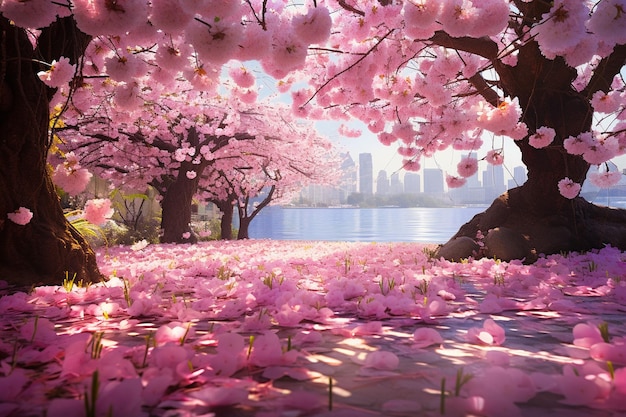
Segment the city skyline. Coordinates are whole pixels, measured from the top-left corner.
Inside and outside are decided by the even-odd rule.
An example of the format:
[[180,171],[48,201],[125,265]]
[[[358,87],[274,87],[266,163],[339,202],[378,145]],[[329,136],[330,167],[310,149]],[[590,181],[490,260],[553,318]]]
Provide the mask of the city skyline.
[[[445,171],[441,168],[423,168],[417,172],[395,170],[391,174],[383,168],[375,172],[371,153],[363,152],[359,153],[357,163],[352,157],[349,151],[343,154],[341,186],[335,187],[327,187],[314,185],[305,188],[300,195],[301,200],[306,200],[312,204],[344,205],[351,194],[358,193],[370,196],[385,197],[402,194],[416,194],[435,198],[447,204],[459,205],[472,204],[489,204],[507,190],[521,185],[527,180],[527,172],[525,166],[516,166],[510,169],[503,165],[494,165],[488,164],[484,169],[480,169],[473,175],[467,178],[467,182],[463,187],[455,188],[447,188],[445,181]],[[583,192],[599,192],[598,188],[586,181],[583,187]],[[624,186],[626,182],[625,177],[620,184]]]

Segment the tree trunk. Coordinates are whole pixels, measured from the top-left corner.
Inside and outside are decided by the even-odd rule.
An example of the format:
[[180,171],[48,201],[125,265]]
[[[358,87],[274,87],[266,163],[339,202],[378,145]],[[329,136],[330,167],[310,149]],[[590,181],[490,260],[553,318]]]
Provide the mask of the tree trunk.
[[234,207],[230,202],[226,201],[212,201],[218,208],[222,212],[222,216],[220,222],[220,230],[221,234],[220,238],[223,240],[233,240],[232,226],[234,215]]
[[[575,70],[567,66],[561,58],[549,60],[542,56],[535,42],[531,42],[520,50],[517,66],[496,65],[503,91],[510,96],[518,98],[524,114],[523,119],[532,135],[539,127],[546,126],[555,129],[556,135],[554,142],[548,148],[536,149],[529,145],[528,138],[516,142],[522,152],[522,159],[528,170],[528,180],[520,187],[514,188],[498,198],[485,212],[477,215],[469,222],[461,227],[458,233],[438,251],[438,255],[452,260],[479,255],[494,256],[504,260],[523,259],[532,263],[539,254],[551,254],[570,251],[583,251],[610,245],[626,250],[626,211],[595,206],[580,197],[570,200],[560,194],[557,185],[558,181],[566,177],[582,185],[590,165],[581,157],[568,154],[563,147],[563,141],[570,136],[576,136],[591,129],[593,110],[590,105],[588,97],[572,88],[572,82],[576,76]],[[479,230],[485,237],[483,249],[469,241],[476,239]]]
[[[162,202],[162,219],[161,224],[163,232],[161,239],[161,243],[197,243],[197,237],[191,228],[191,218],[192,200],[197,190],[199,177],[204,167],[200,165],[194,165],[189,162],[183,162],[179,168],[177,177],[166,187]],[[197,172],[197,176],[191,180],[187,176],[187,172],[192,170]]]
[[[57,194],[48,172],[46,162],[49,143],[48,125],[49,121],[49,91],[36,75],[39,70],[32,46],[24,31],[14,26],[4,17],[0,16],[1,69],[0,76],[0,279],[19,285],[46,284],[61,284],[65,276],[73,277],[86,283],[99,280],[103,277],[98,270],[95,255],[81,235],[68,223],[61,208]],[[24,206],[34,214],[31,221],[23,226],[12,222],[6,215]],[[61,33],[76,27],[61,19],[57,24],[42,33],[42,39],[50,39],[48,35],[61,27]],[[39,52],[47,59],[52,49],[42,48]],[[73,44],[77,49],[82,45]]]
[[254,218],[258,215],[258,213],[270,203],[273,199],[274,194],[277,186],[273,185],[264,199],[258,204],[253,208],[252,213],[248,213],[250,207],[250,203],[249,198],[245,198],[245,204],[238,206],[238,210],[239,220],[240,225],[238,233],[238,239],[249,239],[249,226]]
[[237,239],[249,239],[249,226],[252,220],[252,217],[241,217],[240,215],[239,222],[239,228],[238,232]]

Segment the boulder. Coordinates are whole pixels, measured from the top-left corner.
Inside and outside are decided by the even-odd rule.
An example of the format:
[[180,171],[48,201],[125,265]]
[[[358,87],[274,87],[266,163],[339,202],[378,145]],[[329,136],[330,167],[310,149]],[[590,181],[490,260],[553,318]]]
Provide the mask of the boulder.
[[450,261],[459,261],[466,258],[472,257],[476,257],[480,250],[480,247],[476,241],[466,236],[460,236],[462,237],[453,238],[443,245],[439,247],[435,254],[435,259],[443,258]]
[[519,232],[506,227],[499,227],[490,230],[485,237],[484,242],[484,253],[486,257],[499,259],[503,261],[520,260],[530,260],[534,255],[531,250],[530,245],[526,237]]

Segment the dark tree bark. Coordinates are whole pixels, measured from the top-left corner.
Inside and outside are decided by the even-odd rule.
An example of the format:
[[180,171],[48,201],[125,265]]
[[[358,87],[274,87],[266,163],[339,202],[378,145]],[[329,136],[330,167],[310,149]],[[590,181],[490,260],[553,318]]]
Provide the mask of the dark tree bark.
[[249,226],[252,221],[264,207],[266,207],[272,200],[277,187],[272,186],[267,196],[257,205],[253,209],[251,213],[249,213],[249,199],[246,198],[245,205],[238,207],[239,223],[240,224],[237,239],[249,239]]
[[[168,181],[164,186],[156,188],[162,190],[163,199],[161,203],[162,207],[162,218],[161,223],[163,234],[161,238],[161,243],[197,243],[197,237],[191,228],[191,212],[193,196],[197,193],[199,178],[206,163],[195,165],[189,162],[183,162],[179,168],[177,177]],[[186,176],[188,171],[195,171],[197,174],[196,178],[190,179]]]
[[222,216],[220,222],[220,230],[221,236],[219,237],[223,240],[233,240],[232,224],[234,217],[234,208],[232,204],[228,201],[219,201],[215,200],[211,202],[213,202],[218,208],[222,213]]
[[[60,284],[66,275],[89,283],[103,278],[97,267],[95,255],[84,239],[66,220],[46,165],[47,152],[50,145],[48,130],[49,118],[49,98],[53,93],[36,77],[41,68],[35,63],[37,59],[51,60],[63,55],[76,62],[89,41],[88,37],[77,30],[72,19],[61,19],[42,32],[36,51],[23,30],[15,27],[5,17],[0,15],[0,234],[0,279],[19,285],[46,284]],[[7,218],[7,213],[13,212],[21,206],[32,210],[33,218],[29,223],[23,226],[15,224]]]

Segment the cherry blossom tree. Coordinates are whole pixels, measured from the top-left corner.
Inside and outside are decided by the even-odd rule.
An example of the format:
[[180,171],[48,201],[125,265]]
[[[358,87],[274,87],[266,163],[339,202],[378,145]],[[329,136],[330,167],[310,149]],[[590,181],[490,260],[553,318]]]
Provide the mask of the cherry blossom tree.
[[341,161],[340,156],[327,140],[317,135],[310,125],[305,129],[295,124],[290,124],[289,128],[292,132],[271,140],[242,143],[242,147],[236,151],[234,160],[230,160],[228,165],[222,164],[213,164],[206,170],[201,181],[200,200],[213,202],[223,213],[221,229],[223,239],[231,239],[233,212],[236,207],[239,221],[237,239],[245,239],[249,237],[249,225],[262,209],[272,203],[289,202],[300,189],[309,184],[328,185],[337,185],[341,175],[339,169]]
[[[626,212],[594,206],[577,195],[591,165],[600,165],[601,173],[590,178],[597,185],[610,186],[620,179],[620,172],[608,169],[610,160],[626,151],[624,67],[626,60],[626,3],[622,0],[581,1],[499,0],[465,1],[406,0],[373,3],[362,1],[339,1],[339,10],[332,15],[334,31],[324,48],[315,48],[318,70],[311,70],[310,87],[294,93],[294,106],[303,114],[321,106],[327,117],[349,116],[363,120],[384,144],[397,143],[407,169],[419,169],[421,159],[449,148],[467,154],[479,151],[485,140],[492,141],[492,150],[476,158],[491,164],[504,164],[509,140],[519,148],[528,171],[528,181],[498,198],[490,208],[463,226],[449,244],[460,238],[472,240],[482,231],[489,250],[501,246],[518,247],[517,255],[531,261],[540,253],[599,248],[607,244],[626,249]],[[447,174],[449,187],[461,186],[475,170],[476,161],[463,161],[456,172]],[[470,256],[478,246],[473,242],[464,253],[455,252],[458,257]]]
[[[3,0],[0,9],[3,32],[1,102],[3,142],[0,162],[4,195],[1,200],[0,257],[8,272],[19,270],[43,280],[58,280],[59,271],[78,271],[86,280],[98,277],[92,256],[62,217],[45,165],[48,146],[49,101],[61,112],[71,103],[79,108],[88,95],[73,95],[85,83],[96,92],[107,91],[118,108],[134,109],[170,91],[174,81],[185,78],[195,90],[218,94],[225,71],[237,86],[232,92],[241,102],[254,103],[265,80],[259,82],[245,63],[256,60],[265,73],[277,80],[280,93],[292,92],[292,108],[297,116],[311,118],[362,119],[384,144],[398,144],[407,169],[418,169],[421,159],[451,148],[461,152],[478,151],[486,137],[494,144],[490,152],[478,157],[488,163],[504,163],[509,140],[519,147],[528,170],[528,182],[497,199],[489,209],[460,229],[458,236],[472,238],[478,233],[500,228],[526,247],[525,254],[587,249],[609,244],[624,248],[624,212],[595,207],[574,194],[591,165],[601,165],[624,152],[624,84],[621,74],[626,54],[625,0],[473,0],[352,0],[297,2],[282,0],[154,0],[149,2],[94,0]],[[22,208],[30,210],[34,216],[25,226],[10,221],[8,215]],[[613,183],[619,175],[604,171],[591,179],[604,186]],[[467,169],[448,175],[450,185],[461,185]],[[152,88],[143,91],[147,79]]]
[[[202,202],[215,201],[224,213],[222,232],[229,239],[232,223],[233,204],[237,205],[240,216],[240,238],[247,237],[248,225],[261,209],[281,195],[289,195],[309,182],[332,183],[337,176],[336,169],[339,163],[330,142],[317,134],[313,124],[295,120],[288,106],[262,101],[253,105],[234,99],[234,93],[219,100],[204,92],[196,92],[185,80],[176,83],[175,94],[158,96],[158,100],[145,100],[142,106],[128,109],[114,105],[107,91],[97,100],[93,89],[87,83],[73,92],[74,101],[87,104],[83,109],[70,103],[64,114],[64,124],[55,130],[62,139],[58,147],[103,178],[107,179],[117,188],[133,188],[141,190],[150,185],[160,194],[162,207],[162,242],[194,243],[198,240],[191,227],[192,200]],[[266,188],[270,189],[263,202],[248,214],[246,202],[262,193]],[[146,85],[141,88],[145,96],[151,87]],[[90,96],[82,101],[81,95]]]

